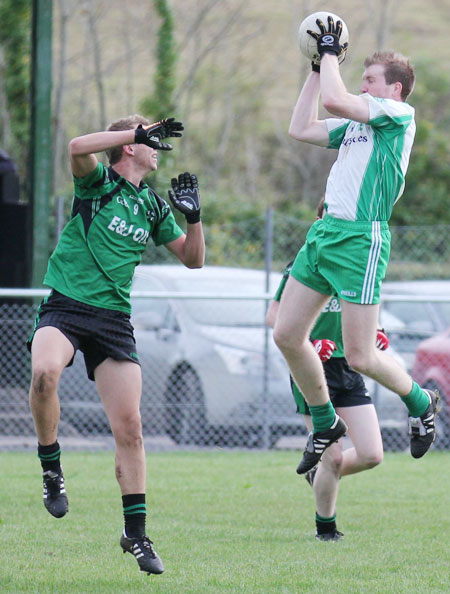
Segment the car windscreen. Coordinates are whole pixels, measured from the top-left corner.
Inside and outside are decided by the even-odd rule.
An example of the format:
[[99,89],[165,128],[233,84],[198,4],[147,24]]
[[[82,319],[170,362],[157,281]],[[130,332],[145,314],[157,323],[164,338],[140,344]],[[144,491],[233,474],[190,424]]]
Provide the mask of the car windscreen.
[[388,301],[385,306],[387,311],[403,322],[405,331],[427,333],[431,334],[438,330],[435,326],[435,321],[432,309],[430,308],[430,304],[426,302],[404,301]]
[[443,302],[439,303],[439,310],[443,320],[446,327],[450,326],[450,301],[446,302]]

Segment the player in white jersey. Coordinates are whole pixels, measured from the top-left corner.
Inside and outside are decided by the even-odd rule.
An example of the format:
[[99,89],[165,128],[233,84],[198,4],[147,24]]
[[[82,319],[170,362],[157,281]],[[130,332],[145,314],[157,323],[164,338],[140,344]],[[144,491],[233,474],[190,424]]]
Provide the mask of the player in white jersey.
[[330,172],[327,184],[325,200],[327,205],[327,213],[335,218],[356,221],[388,221],[395,203],[403,193],[405,177],[415,133],[414,108],[401,101],[373,97],[366,92],[361,96],[368,102],[370,113],[370,124],[343,119],[330,118],[325,120],[329,136],[329,148],[339,149],[338,157]]
[[[349,93],[342,80],[337,56],[345,51],[340,42],[340,25],[328,17],[328,30],[322,23],[322,34],[317,36],[318,51],[321,57],[320,66],[315,64],[302,89],[293,113],[289,134],[300,141],[330,148],[339,148],[338,158],[329,175],[325,199],[326,216],[311,227],[305,244],[298,254],[282,297],[274,333],[274,339],[288,362],[292,376],[308,402],[312,415],[313,428],[297,473],[305,473],[317,464],[326,448],[342,436],[347,428],[343,420],[337,416],[330,400],[321,362],[309,340],[311,330],[321,310],[332,294],[336,293],[341,301],[343,338],[346,358],[352,368],[374,379],[399,395],[407,406],[410,418],[411,452],[415,459],[423,456],[434,441],[435,431],[434,424],[438,395],[420,388],[397,362],[387,354],[376,349],[373,339],[377,328],[381,282],[384,278],[390,251],[390,236],[388,222],[393,206],[403,191],[405,175],[414,136],[414,109],[404,102],[414,87],[414,71],[405,57],[393,52],[378,52],[365,60],[360,96]],[[320,96],[324,107],[335,119],[318,120],[318,105]]]

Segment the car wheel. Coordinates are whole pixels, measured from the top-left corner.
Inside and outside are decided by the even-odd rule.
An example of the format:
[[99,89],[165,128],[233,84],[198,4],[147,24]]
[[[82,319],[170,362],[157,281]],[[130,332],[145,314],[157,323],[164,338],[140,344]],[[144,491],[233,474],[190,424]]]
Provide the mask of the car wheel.
[[165,422],[167,434],[178,444],[203,444],[207,442],[208,432],[206,418],[204,397],[200,381],[194,370],[187,365],[183,365],[176,369],[171,376],[166,393],[166,418]]
[[430,390],[437,390],[440,395],[440,399],[438,407],[439,411],[435,421],[436,429],[436,440],[434,446],[437,449],[448,449],[450,446],[450,412],[449,407],[447,404],[447,397],[437,382],[431,381],[426,383],[424,387]]

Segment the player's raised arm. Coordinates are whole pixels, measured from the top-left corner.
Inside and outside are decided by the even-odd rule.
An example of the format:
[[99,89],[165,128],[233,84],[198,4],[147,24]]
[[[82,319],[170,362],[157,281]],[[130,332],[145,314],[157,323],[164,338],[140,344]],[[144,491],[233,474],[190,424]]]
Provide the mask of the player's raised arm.
[[69,154],[70,162],[73,174],[77,177],[85,177],[95,169],[98,161],[95,154],[119,146],[131,144],[135,142],[135,129],[112,131],[105,131],[93,133],[77,137],[71,140],[69,144]]
[[[299,30],[299,43],[301,51],[312,60],[312,73],[306,82],[303,91],[309,91],[311,87],[310,80],[315,80],[318,86],[317,99],[321,94],[322,104],[329,113],[338,117],[367,123],[369,118],[369,105],[367,100],[363,97],[351,94],[347,90],[340,75],[339,64],[344,61],[348,47],[348,30],[343,20],[331,13],[318,12],[306,18],[301,24]],[[307,111],[307,101],[299,101],[294,114],[296,119],[291,125],[290,134],[298,139],[320,145],[324,143],[323,130],[317,123],[317,117]],[[323,124],[326,131],[327,126]]]
[[320,91],[324,108],[331,114],[339,117],[367,123],[369,119],[369,107],[368,102],[365,98],[348,93],[340,74],[339,64],[345,59],[348,43],[343,43],[341,39],[343,25],[341,20],[335,21],[332,16],[328,16],[327,26],[320,20],[316,21],[320,33],[308,29],[307,34],[317,42],[317,52],[320,57]]
[[328,131],[325,121],[318,119],[318,103],[320,91],[320,85],[319,74],[316,72],[311,72],[303,87],[296,104],[293,112],[289,128],[289,135],[297,140],[321,146],[327,146],[329,138]]
[[95,154],[117,147],[135,144],[144,144],[156,150],[169,151],[173,146],[161,140],[168,137],[181,137],[184,129],[182,123],[177,121],[173,118],[168,118],[146,126],[141,124],[131,129],[123,130],[109,130],[80,136],[71,140],[69,144],[69,154],[72,171],[76,177],[84,177],[94,170],[97,165]]
[[337,57],[330,53],[325,53],[321,60],[320,86],[322,102],[325,109],[331,114],[335,116],[365,123],[369,121],[369,104],[367,99],[363,96],[359,96],[349,93],[346,88],[341,77]]

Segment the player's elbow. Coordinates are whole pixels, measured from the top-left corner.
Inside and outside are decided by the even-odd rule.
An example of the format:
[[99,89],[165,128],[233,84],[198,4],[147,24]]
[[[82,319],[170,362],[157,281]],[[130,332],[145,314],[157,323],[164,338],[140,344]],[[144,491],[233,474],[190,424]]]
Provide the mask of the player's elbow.
[[337,114],[341,105],[341,103],[335,95],[323,95],[322,98],[322,103],[325,110],[332,114]]
[[279,305],[279,301],[272,301],[267,311],[266,316],[266,323],[269,327],[274,328],[275,326]]
[[187,268],[192,269],[198,269],[203,267],[204,266],[205,258],[204,253],[200,255],[194,256],[190,258],[186,258],[183,263]]
[[306,141],[308,140],[308,136],[306,133],[306,129],[302,128],[297,127],[299,126],[293,127],[291,126],[288,131],[289,136],[294,139],[300,141]]
[[202,263],[186,263],[186,267],[190,269],[199,269],[203,267],[204,263],[205,262],[200,262]]
[[75,156],[79,155],[84,154],[85,151],[82,147],[82,142],[80,137],[75,137],[77,138],[74,138],[69,142],[68,149],[69,156]]

